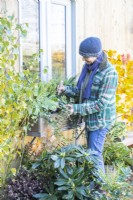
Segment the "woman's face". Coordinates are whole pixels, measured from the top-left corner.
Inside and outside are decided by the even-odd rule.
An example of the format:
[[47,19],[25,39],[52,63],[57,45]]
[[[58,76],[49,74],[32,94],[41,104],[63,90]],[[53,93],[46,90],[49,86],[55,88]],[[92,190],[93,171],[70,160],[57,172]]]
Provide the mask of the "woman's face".
[[91,64],[95,62],[94,61],[98,58],[96,57],[82,57],[82,60],[86,62],[87,64]]

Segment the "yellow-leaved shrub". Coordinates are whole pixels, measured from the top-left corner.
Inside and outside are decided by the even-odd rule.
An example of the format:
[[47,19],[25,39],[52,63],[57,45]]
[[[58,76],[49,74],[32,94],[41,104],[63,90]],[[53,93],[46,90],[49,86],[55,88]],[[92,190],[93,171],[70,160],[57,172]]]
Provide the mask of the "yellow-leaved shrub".
[[130,60],[130,54],[122,55],[118,54],[116,51],[110,50],[108,51],[104,51],[107,53],[109,61],[115,66],[118,73],[119,78],[118,79],[118,86],[116,98],[117,112],[117,116],[125,122],[126,122],[128,128],[133,128],[132,124],[133,122],[133,60]]

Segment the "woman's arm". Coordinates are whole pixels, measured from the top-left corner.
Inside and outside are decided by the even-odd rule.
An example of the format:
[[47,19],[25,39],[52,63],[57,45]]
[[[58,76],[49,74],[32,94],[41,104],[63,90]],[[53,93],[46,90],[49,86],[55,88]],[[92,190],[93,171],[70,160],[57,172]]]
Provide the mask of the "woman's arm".
[[107,73],[99,90],[99,92],[98,99],[93,101],[89,100],[85,103],[79,104],[73,104],[73,113],[76,114],[78,113],[79,114],[83,116],[94,113],[99,112],[104,109],[110,104],[114,103],[115,105],[115,96],[117,85],[118,80],[118,76],[116,72],[115,71]]

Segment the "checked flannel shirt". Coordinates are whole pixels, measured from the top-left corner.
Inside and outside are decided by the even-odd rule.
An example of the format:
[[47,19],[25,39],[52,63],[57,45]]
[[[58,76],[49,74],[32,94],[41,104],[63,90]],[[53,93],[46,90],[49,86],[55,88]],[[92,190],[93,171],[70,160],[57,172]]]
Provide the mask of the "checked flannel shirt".
[[[78,104],[73,104],[74,113],[72,114],[77,114],[82,115],[86,124],[86,128],[91,131],[96,130],[103,128],[108,128],[109,130],[114,123],[116,118],[116,92],[118,81],[118,75],[115,68],[114,67],[107,59],[106,53],[105,55],[104,53],[104,58],[97,71],[93,79],[93,83],[92,85],[90,98],[88,99],[83,100],[83,102]],[[67,95],[73,97],[75,97],[80,94],[80,92],[77,88],[77,87],[66,86],[65,93]]]

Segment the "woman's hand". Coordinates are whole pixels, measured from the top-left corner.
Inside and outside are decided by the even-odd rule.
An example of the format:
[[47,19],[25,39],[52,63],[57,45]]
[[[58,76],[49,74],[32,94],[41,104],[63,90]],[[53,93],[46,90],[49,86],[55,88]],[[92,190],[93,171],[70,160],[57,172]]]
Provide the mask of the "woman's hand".
[[67,104],[66,107],[70,115],[71,115],[75,112],[74,111],[72,104]]
[[58,95],[65,91],[65,86],[63,85],[63,81],[60,81],[62,82],[58,85],[57,89]]

